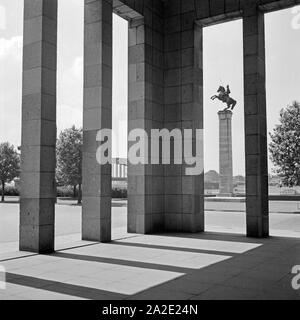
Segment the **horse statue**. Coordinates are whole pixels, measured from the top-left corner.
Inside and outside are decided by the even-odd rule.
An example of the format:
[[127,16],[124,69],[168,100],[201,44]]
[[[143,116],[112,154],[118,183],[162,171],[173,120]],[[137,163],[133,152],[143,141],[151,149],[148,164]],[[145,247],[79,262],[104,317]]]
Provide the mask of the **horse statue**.
[[227,107],[223,110],[226,111],[230,109],[233,110],[237,103],[238,102],[229,96],[231,92],[228,84],[226,89],[222,86],[220,86],[217,92],[218,92],[218,95],[215,95],[210,98],[213,100],[217,99],[227,104]]

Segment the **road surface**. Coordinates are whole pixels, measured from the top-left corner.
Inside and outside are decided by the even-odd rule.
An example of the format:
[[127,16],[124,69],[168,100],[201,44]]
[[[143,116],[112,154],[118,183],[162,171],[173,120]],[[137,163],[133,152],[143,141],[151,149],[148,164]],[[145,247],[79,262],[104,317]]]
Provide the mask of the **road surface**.
[[[236,233],[245,233],[246,225],[245,207],[245,203],[222,203],[206,202],[205,223],[206,230],[210,231]],[[298,204],[287,202],[273,202],[271,206],[270,221],[270,231],[271,235],[284,236],[300,237],[300,209],[298,214],[297,212]],[[56,236],[65,236],[80,233],[81,227],[81,206],[77,206],[75,201],[59,201],[56,206],[55,227],[55,232]],[[0,203],[0,243],[14,242],[18,240],[19,218],[19,206],[12,198],[10,203]],[[113,202],[112,213],[112,229],[122,229],[126,232],[127,214],[127,210],[126,201],[119,201],[117,200]]]

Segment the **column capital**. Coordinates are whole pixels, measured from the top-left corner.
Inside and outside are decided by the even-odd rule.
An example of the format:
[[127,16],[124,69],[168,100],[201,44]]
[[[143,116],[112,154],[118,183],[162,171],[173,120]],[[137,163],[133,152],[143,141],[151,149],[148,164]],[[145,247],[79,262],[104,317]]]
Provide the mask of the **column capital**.
[[229,110],[222,110],[218,112],[218,115],[220,120],[227,119],[231,119],[233,114],[233,112]]

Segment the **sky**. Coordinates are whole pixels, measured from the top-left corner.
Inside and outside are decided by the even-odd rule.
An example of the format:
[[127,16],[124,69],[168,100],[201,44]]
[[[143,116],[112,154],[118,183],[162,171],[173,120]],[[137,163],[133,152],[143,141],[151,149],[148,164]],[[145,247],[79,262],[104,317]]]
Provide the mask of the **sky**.
[[[235,175],[240,174],[244,175],[245,167],[244,158],[243,74],[242,20],[230,22],[204,28],[204,143],[205,171],[219,169],[218,148],[218,119],[217,112],[221,107],[217,101],[211,101],[210,97],[215,94],[219,85],[230,85],[232,95],[238,102],[234,112],[232,125],[233,143],[233,170]],[[268,131],[272,130],[278,121],[280,109],[286,106],[295,100],[300,100],[300,7],[265,14],[267,85],[267,103]],[[58,65],[57,88],[57,122],[58,132],[74,124],[78,127],[82,126],[83,82],[83,0],[65,0],[59,1],[58,16]],[[23,0],[0,0],[0,141],[9,141],[16,146],[20,145],[21,135],[22,37],[23,29]],[[127,149],[127,79],[128,43],[127,22],[114,14],[113,23],[113,129],[120,132],[119,146],[113,145],[113,156],[126,157]],[[270,173],[273,165],[269,161]]]
[[[238,101],[232,120],[233,150],[233,168],[234,174],[245,174],[244,122],[243,79],[243,53],[242,36],[243,28],[241,19],[235,21],[204,28],[204,117],[205,171],[211,169],[218,170],[219,159],[218,154],[218,119],[217,110],[221,108],[219,102],[209,100],[211,96],[217,89],[219,84],[230,85],[232,97]],[[288,9],[265,14],[266,69],[267,119],[268,132],[271,132],[278,122],[280,110],[295,100],[300,100],[300,5],[295,9]],[[269,173],[273,173],[274,166],[269,160]]]

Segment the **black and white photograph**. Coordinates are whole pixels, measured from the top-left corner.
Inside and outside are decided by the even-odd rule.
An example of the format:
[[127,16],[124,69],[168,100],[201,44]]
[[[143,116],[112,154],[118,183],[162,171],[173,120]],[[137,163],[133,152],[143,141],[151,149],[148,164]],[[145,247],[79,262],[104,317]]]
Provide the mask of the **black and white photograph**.
[[[207,301],[300,301],[300,0],[0,0],[0,307],[5,304],[13,311],[22,300],[42,303],[63,300],[63,305],[75,300],[68,312],[76,313],[90,302],[95,306],[95,319],[126,319],[161,316],[167,319],[186,317],[199,319]],[[221,305],[210,304],[210,312],[222,311]],[[30,309],[19,307],[20,315]],[[49,312],[56,311],[48,305]]]

